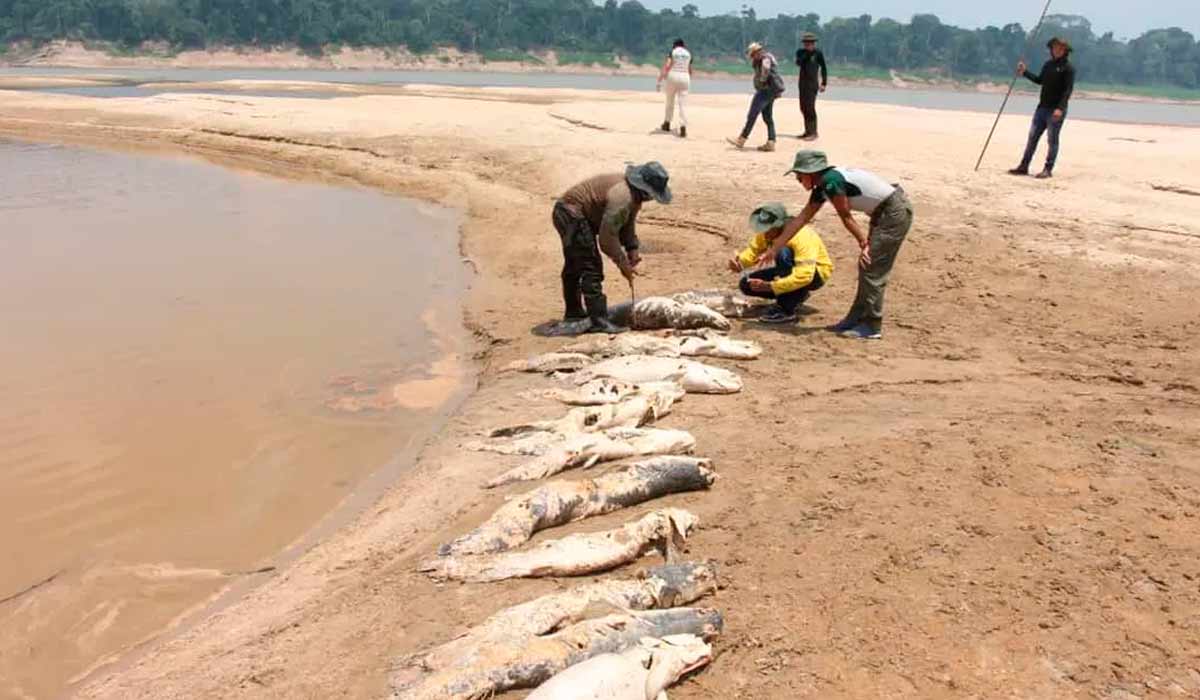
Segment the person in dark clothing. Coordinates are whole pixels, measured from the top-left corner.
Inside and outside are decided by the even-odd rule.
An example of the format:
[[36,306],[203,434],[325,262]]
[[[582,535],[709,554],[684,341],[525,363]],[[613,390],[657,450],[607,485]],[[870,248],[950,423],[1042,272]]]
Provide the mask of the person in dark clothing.
[[1050,40],[1047,45],[1051,53],[1051,59],[1045,63],[1037,76],[1031,73],[1024,62],[1018,63],[1017,74],[1041,86],[1039,105],[1034,114],[1025,152],[1020,164],[1008,172],[1014,175],[1028,175],[1030,166],[1042,134],[1048,132],[1048,151],[1044,169],[1035,177],[1042,179],[1051,178],[1058,155],[1061,129],[1067,113],[1068,103],[1073,91],[1075,79],[1075,68],[1068,60],[1072,49],[1066,40],[1056,37]]
[[800,108],[804,117],[805,130],[800,139],[810,141],[818,138],[816,103],[818,93],[826,91],[828,75],[826,63],[822,51],[816,48],[817,38],[814,33],[808,32],[802,38],[802,48],[797,51],[795,61],[799,69],[799,96]]
[[668,173],[659,162],[651,162],[640,165],[629,165],[624,172],[593,176],[571,187],[556,201],[552,213],[552,222],[561,239],[564,261],[561,279],[565,307],[564,322],[572,323],[591,319],[587,332],[619,333],[627,329],[616,326],[608,319],[606,298],[603,292],[603,265],[600,253],[608,255],[619,268],[623,276],[632,281],[640,258],[635,222],[643,203],[652,199],[663,204],[669,204],[673,196],[668,185]]

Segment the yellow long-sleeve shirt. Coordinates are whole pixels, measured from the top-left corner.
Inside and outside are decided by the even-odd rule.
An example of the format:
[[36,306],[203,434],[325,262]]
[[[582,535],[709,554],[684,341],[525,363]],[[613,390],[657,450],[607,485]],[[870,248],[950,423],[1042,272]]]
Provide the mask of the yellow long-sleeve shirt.
[[[790,275],[776,279],[771,282],[772,291],[778,296],[807,286],[812,282],[814,274],[819,273],[827,283],[832,275],[833,264],[822,240],[812,226],[805,226],[796,233],[786,246],[794,253],[795,264]],[[737,257],[744,268],[753,267],[758,256],[767,250],[770,245],[764,234],[757,234],[749,242],[747,246]]]

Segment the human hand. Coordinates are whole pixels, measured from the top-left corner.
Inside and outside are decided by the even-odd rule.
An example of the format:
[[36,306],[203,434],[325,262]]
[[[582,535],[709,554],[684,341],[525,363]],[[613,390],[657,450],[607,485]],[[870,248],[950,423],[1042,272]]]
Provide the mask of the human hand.
[[755,265],[760,267],[767,264],[775,259],[778,252],[773,246],[770,247],[756,259]]
[[871,263],[870,247],[868,242],[868,244],[862,246],[859,261],[860,267],[866,269]]
[[633,282],[634,277],[637,275],[637,271],[630,265],[627,265],[620,268],[621,273],[628,281]]
[[1018,76],[1024,75],[1027,69],[1027,64],[1023,61],[1019,61],[1017,65],[1017,70],[1016,72]]
[[737,257],[732,257],[728,262],[728,268],[735,273],[739,273],[744,269],[740,261]]
[[660,92],[661,90],[662,85],[662,81],[660,80],[656,82],[656,92]]
[[1064,116],[1064,113],[1062,109],[1055,109],[1052,116],[1055,122],[1057,122],[1062,120]]
[[635,267],[639,265],[642,260],[640,253],[637,249],[627,251],[627,255],[629,262],[630,266]]
[[762,293],[763,292],[772,292],[771,283],[760,279],[752,278],[747,281],[749,288],[753,291]]
[[819,89],[819,92],[824,93],[826,90],[826,85],[822,84]]

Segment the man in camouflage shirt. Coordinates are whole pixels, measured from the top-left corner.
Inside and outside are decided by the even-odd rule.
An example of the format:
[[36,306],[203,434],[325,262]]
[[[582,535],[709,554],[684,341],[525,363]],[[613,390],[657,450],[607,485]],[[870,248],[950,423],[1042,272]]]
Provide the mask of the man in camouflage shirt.
[[631,281],[640,262],[639,243],[636,233],[636,218],[644,202],[653,199],[665,205],[671,201],[667,172],[659,162],[628,166],[624,172],[593,176],[571,187],[555,202],[552,221],[561,238],[564,260],[562,287],[565,310],[564,320],[568,322],[590,319],[589,332],[619,333],[628,330],[617,326],[608,319],[606,298],[603,292],[603,266],[600,254],[601,250],[617,265],[623,276]]

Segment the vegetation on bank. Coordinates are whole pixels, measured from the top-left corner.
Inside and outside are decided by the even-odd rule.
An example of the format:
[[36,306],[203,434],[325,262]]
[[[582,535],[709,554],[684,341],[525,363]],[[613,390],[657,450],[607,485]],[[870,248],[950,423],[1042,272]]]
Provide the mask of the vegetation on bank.
[[1154,29],[1126,42],[1110,33],[1097,37],[1084,16],[1051,15],[1035,38],[1018,23],[967,30],[942,23],[935,14],[916,14],[906,22],[866,15],[822,20],[816,13],[759,18],[751,6],[732,14],[701,16],[695,4],[653,13],[635,0],[483,0],[0,0],[0,46],[21,42],[43,43],[57,39],[111,42],[126,52],[150,42],[167,44],[175,50],[204,48],[211,45],[265,48],[292,45],[316,55],[337,46],[404,48],[421,55],[443,45],[478,54],[486,61],[542,62],[532,52],[555,50],[559,64],[618,68],[617,55],[626,63],[658,65],[675,37],[683,37],[705,69],[735,73],[748,72],[742,53],[751,40],[763,41],[790,73],[801,33],[815,31],[835,76],[887,80],[889,70],[953,81],[988,79],[1006,82],[1031,38],[1030,62],[1036,67],[1046,55],[1044,44],[1049,35],[1062,35],[1073,43],[1081,82],[1109,90],[1156,96],[1192,96],[1200,87],[1200,42],[1179,28]]

